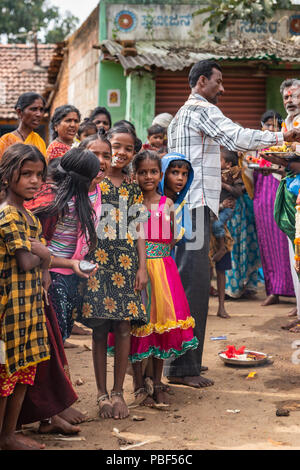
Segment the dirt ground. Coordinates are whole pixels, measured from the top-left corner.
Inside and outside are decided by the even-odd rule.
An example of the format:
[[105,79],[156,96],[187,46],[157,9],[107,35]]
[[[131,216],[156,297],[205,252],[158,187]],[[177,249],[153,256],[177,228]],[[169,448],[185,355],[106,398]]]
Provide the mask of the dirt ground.
[[[283,330],[281,326],[291,321],[287,314],[295,306],[294,299],[281,298],[281,304],[262,308],[260,304],[265,295],[261,288],[257,300],[238,300],[226,302],[227,311],[231,314],[231,319],[221,319],[216,316],[217,300],[211,297],[204,353],[204,364],[210,369],[204,374],[214,381],[214,386],[204,389],[198,389],[175,385],[171,386],[171,407],[167,410],[159,410],[142,407],[132,409],[129,417],[124,420],[103,420],[98,417],[96,401],[96,389],[93,370],[90,336],[73,336],[69,339],[79,347],[66,350],[74,386],[79,397],[76,407],[82,411],[88,411],[88,421],[80,425],[81,431],[77,437],[70,437],[55,435],[36,435],[33,426],[28,426],[26,432],[46,444],[46,450],[119,450],[138,443],[148,442],[134,449],[144,450],[300,450],[300,444],[300,376],[299,372],[300,352],[296,345],[300,342],[300,335]],[[251,368],[245,368],[225,365],[218,356],[219,351],[226,349],[227,345],[244,346],[250,349],[267,353],[271,356],[268,364]],[[126,376],[124,387],[127,402],[132,400],[132,380],[130,376]],[[108,376],[109,385],[108,390],[112,389],[112,376],[113,368],[112,359],[109,359]],[[284,407],[288,412],[289,416],[277,416],[275,411]],[[227,340],[210,340],[213,336],[227,336]],[[251,371],[256,372],[254,379],[246,378]],[[141,417],[142,421],[136,421],[136,417]]]

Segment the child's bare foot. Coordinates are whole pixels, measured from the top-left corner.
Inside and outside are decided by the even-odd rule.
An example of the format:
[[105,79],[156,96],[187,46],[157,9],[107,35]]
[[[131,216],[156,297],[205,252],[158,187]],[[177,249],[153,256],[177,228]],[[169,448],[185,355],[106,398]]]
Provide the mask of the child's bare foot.
[[61,417],[61,418],[73,425],[79,424],[83,422],[87,419],[87,413],[83,413],[76,409],[77,408],[69,407],[57,415]]
[[61,434],[71,435],[76,434],[80,432],[80,430],[79,426],[76,426],[71,424],[57,415],[53,417],[52,417],[50,421],[51,422],[41,422],[39,429],[39,433],[44,434],[60,433]]
[[224,310],[226,309],[219,309],[217,313],[217,317],[218,316],[222,318],[231,318],[229,314]]
[[160,383],[161,384],[154,384],[154,392],[153,397],[154,399],[157,404],[163,404],[168,405],[170,404],[169,397],[167,396],[164,384]]
[[23,435],[21,436],[17,434],[13,434],[13,435],[6,436],[0,439],[0,449],[3,450],[40,450],[45,448],[45,445],[39,443]]
[[114,417],[113,416],[113,409],[112,404],[109,398],[109,396],[108,394],[104,394],[102,395],[97,397],[97,402],[99,409],[99,416],[105,419]]
[[45,444],[42,444],[38,442],[33,439],[28,437],[21,433],[17,433],[16,435],[16,439],[17,439],[27,446],[34,450],[40,450],[45,449]]
[[113,408],[113,418],[116,419],[123,419],[129,416],[129,411],[127,406],[123,397],[123,393],[121,392],[112,391],[111,394],[111,400]]

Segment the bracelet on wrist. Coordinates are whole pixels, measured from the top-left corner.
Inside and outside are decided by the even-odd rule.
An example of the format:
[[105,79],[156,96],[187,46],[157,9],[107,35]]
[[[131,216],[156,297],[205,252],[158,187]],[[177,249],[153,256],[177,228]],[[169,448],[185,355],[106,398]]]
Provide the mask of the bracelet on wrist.
[[49,266],[48,264],[48,269],[50,269],[51,268],[54,257],[52,254],[50,257]]

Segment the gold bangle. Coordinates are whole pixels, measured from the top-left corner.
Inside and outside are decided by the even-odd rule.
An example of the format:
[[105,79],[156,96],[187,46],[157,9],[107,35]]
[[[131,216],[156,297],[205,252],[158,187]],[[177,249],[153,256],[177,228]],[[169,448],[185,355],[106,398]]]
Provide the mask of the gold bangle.
[[54,255],[51,255],[50,257],[50,261],[48,267],[49,270],[51,268],[54,257]]

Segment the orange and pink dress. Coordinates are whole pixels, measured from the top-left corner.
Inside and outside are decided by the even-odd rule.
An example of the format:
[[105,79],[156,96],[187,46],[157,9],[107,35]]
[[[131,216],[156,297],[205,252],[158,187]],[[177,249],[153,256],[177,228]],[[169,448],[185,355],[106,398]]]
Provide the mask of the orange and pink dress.
[[149,277],[149,281],[147,289],[148,299],[146,308],[150,319],[149,323],[141,327],[136,326],[131,329],[131,347],[129,359],[132,363],[152,356],[161,359],[180,356],[190,349],[197,349],[198,341],[193,332],[194,320],[190,313],[189,307],[176,264],[171,255],[171,247],[172,235],[170,218],[165,209],[166,197],[162,195],[157,209],[149,211],[150,216],[144,227],[146,239],[147,268]]

